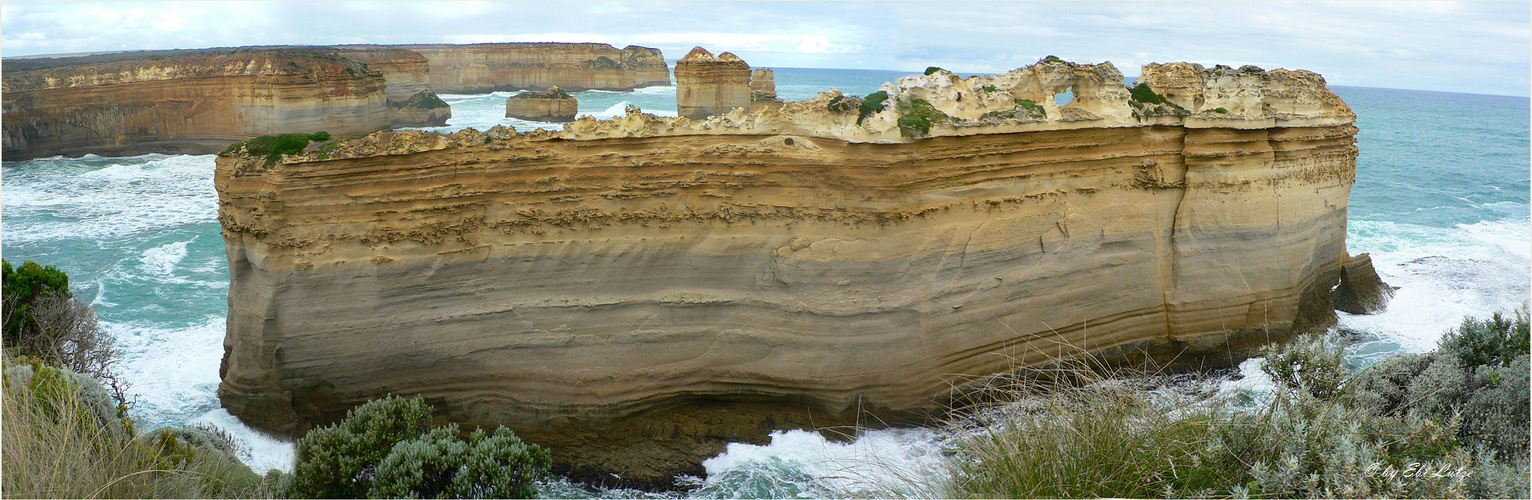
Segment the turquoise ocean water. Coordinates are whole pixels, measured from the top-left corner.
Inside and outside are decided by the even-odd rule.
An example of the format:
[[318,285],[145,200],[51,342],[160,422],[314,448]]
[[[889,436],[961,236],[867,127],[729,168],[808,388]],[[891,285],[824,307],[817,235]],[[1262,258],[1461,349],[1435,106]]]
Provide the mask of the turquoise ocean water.
[[[290,468],[291,445],[250,430],[220,408],[216,395],[229,278],[212,183],[213,156],[146,155],[120,158],[52,158],[4,163],[0,176],[0,252],[15,265],[28,258],[66,270],[76,296],[92,302],[126,358],[118,371],[133,384],[134,415],[150,427],[206,422],[230,429],[242,442],[242,458],[258,471]],[[1364,88],[1334,87],[1358,114],[1360,158],[1349,207],[1348,248],[1353,253],[1370,252],[1381,277],[1400,289],[1386,311],[1365,317],[1342,314],[1339,326],[1360,338],[1350,359],[1361,365],[1394,353],[1430,351],[1442,333],[1466,316],[1512,310],[1528,300],[1532,234],[1528,98]],[[901,483],[901,477],[939,474],[943,435],[927,428],[868,432],[851,444],[831,443],[809,432],[779,432],[768,446],[735,445],[706,463],[708,478],[680,478],[697,486],[691,497],[772,498],[842,496]],[[896,72],[779,68],[774,70],[780,98],[802,100],[832,87],[861,96],[904,74]],[[602,118],[620,115],[628,104],[658,115],[675,116],[674,88],[654,87],[631,92],[579,91],[580,112]],[[508,124],[520,130],[560,125],[503,118],[506,91],[489,95],[442,95],[453,107],[454,118],[440,132]],[[643,492],[587,489],[561,480],[545,485],[544,496],[640,496]],[[1248,361],[1241,369],[1256,380],[1254,365]]]

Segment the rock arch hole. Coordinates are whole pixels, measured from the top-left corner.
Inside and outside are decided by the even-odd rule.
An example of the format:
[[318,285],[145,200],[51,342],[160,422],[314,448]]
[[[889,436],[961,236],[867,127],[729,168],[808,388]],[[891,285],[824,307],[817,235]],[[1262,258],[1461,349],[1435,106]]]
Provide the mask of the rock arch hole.
[[1073,86],[1072,86],[1063,92],[1058,93],[1054,95],[1054,100],[1057,106],[1063,107],[1074,100],[1073,92]]

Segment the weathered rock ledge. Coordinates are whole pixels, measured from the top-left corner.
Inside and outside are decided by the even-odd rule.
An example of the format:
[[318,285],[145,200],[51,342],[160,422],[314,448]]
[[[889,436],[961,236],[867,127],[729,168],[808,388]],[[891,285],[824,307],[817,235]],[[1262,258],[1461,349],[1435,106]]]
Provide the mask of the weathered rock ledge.
[[[700,462],[733,442],[763,442],[773,429],[919,420],[966,390],[967,384],[1079,348],[1125,364],[1149,358],[1184,369],[1232,365],[1263,343],[1329,324],[1336,285],[1364,281],[1366,267],[1346,254],[1346,206],[1355,175],[1354,114],[1313,72],[1208,69],[1181,63],[1145,67],[1141,78],[1164,102],[1133,100],[1112,64],[1081,65],[1052,59],[1005,74],[964,79],[946,72],[906,77],[884,87],[885,101],[862,114],[860,100],[830,90],[815,98],[695,120],[630,112],[608,121],[584,117],[557,131],[382,132],[265,166],[258,158],[219,156],[215,180],[232,276],[220,398],[229,411],[252,424],[292,434],[338,419],[350,407],[383,394],[423,395],[456,422],[509,425],[529,440],[551,447],[563,471],[579,478],[665,488],[677,472],[701,474]],[[1337,290],[1368,305],[1373,290]],[[1067,89],[1075,98],[1064,107],[1052,98]]]

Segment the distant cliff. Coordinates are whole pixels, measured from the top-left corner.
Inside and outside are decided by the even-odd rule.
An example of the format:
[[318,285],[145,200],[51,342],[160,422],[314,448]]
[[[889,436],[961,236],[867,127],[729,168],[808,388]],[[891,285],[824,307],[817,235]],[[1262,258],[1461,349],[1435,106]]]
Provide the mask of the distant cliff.
[[466,94],[508,90],[545,90],[555,85],[569,91],[593,89],[612,90],[630,90],[641,87],[670,85],[669,70],[659,49],[631,46],[620,50],[608,44],[590,43],[487,43],[466,45],[436,44],[391,46],[419,52],[430,61],[431,88],[439,94]]
[[[1051,59],[1001,75],[962,78],[945,71],[905,77],[866,97],[823,92],[818,97],[694,120],[629,112],[610,121],[584,117],[558,131],[466,130],[449,135],[412,131],[373,134],[265,165],[262,158],[220,156],[215,179],[232,277],[220,396],[224,406],[247,422],[291,434],[340,418],[349,407],[385,394],[424,395],[455,421],[506,425],[550,449],[572,477],[666,487],[677,472],[701,474],[700,462],[733,441],[764,443],[770,430],[919,420],[988,377],[1080,348],[1122,364],[1151,359],[1180,368],[1231,366],[1263,343],[1333,323],[1331,289],[1362,284],[1366,263],[1345,251],[1347,200],[1356,176],[1355,115],[1313,72],[1205,67],[1181,63],[1145,66],[1135,90],[1110,63],[1084,65]],[[1375,305],[1376,285],[1346,301]],[[1067,90],[1074,99],[1061,107],[1054,98]]]
[[425,57],[415,52],[399,48],[371,45],[348,45],[335,47],[342,56],[359,61],[369,68],[383,73],[387,86],[387,103],[391,124],[395,127],[428,127],[445,125],[451,114],[451,107],[439,98],[430,87],[429,62]]
[[59,155],[132,155],[150,153],[206,154],[221,151],[234,141],[275,133],[327,131],[336,136],[360,135],[390,128],[383,74],[322,48],[244,48],[143,52],[49,59],[4,59],[0,103],[3,109],[3,155],[7,161]]

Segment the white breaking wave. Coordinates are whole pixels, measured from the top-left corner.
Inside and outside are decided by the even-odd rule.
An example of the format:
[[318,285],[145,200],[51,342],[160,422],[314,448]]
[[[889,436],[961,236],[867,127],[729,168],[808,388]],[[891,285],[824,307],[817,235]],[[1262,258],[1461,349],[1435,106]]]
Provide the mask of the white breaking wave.
[[166,276],[170,275],[178,264],[185,258],[188,252],[187,245],[192,241],[188,240],[159,246],[145,251],[141,258],[142,263],[141,268],[145,271],[154,274]]

